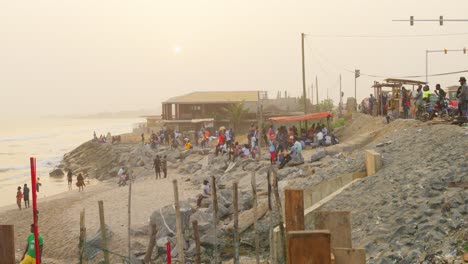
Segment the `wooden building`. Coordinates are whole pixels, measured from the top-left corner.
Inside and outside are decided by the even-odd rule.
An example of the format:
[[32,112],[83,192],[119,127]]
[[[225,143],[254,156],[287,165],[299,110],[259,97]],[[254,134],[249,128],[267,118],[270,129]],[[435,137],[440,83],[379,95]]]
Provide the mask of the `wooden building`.
[[255,122],[257,117],[257,112],[259,100],[259,91],[204,91],[202,92],[194,92],[184,95],[168,99],[162,103],[162,123],[167,126],[173,127],[181,131],[196,130],[203,126],[207,127],[229,126],[230,121],[225,116],[225,109],[229,108],[232,104],[238,103],[242,103],[244,107],[248,112],[245,118],[244,122]]

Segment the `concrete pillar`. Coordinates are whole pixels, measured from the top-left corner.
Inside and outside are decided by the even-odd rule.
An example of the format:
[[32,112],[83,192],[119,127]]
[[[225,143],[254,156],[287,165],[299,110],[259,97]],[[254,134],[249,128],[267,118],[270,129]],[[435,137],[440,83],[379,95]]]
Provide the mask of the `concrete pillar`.
[[314,213],[315,219],[314,223],[316,229],[324,230],[325,229],[330,231],[331,237],[331,248],[352,248],[351,223],[351,213],[348,211],[319,211]]

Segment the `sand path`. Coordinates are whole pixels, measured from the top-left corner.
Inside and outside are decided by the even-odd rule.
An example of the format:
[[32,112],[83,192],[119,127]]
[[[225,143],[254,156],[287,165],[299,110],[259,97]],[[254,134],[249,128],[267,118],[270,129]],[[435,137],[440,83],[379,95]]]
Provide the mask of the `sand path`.
[[[38,205],[40,214],[39,215],[40,232],[45,242],[44,255],[48,263],[72,263],[77,261],[80,210],[86,208],[86,224],[88,237],[96,233],[99,227],[98,201],[103,199],[104,203],[106,222],[114,233],[109,245],[110,250],[117,252],[127,252],[127,221],[128,187],[117,187],[116,180],[108,181],[86,188],[84,192],[79,193],[77,189],[40,200]],[[172,179],[178,179],[179,185],[179,196],[181,200],[196,196],[199,192],[197,186],[185,181],[188,176],[174,175],[169,171],[170,177],[166,179],[154,180],[154,176],[148,172],[142,172],[137,178],[132,187],[132,229],[146,226],[153,211],[158,208],[173,203],[173,190]],[[29,232],[29,226],[32,221],[32,209],[20,211],[11,206],[0,208],[0,224],[15,224],[15,243],[18,261],[21,256],[25,245],[25,240]],[[118,257],[112,256],[110,262],[115,263],[122,262]],[[96,260],[102,258],[98,256]]]

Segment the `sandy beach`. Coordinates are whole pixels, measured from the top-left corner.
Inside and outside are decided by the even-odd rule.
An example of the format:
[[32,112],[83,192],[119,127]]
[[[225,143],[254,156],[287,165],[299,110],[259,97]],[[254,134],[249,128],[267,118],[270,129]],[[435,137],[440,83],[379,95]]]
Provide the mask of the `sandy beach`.
[[[116,252],[126,252],[127,244],[127,224],[128,186],[120,187],[116,184],[117,179],[112,179],[86,187],[84,192],[79,192],[75,185],[73,190],[49,197],[40,199],[38,203],[39,213],[39,230],[45,241],[44,252],[44,263],[72,263],[77,261],[78,253],[79,223],[80,211],[86,209],[86,225],[88,237],[94,235],[99,227],[98,201],[103,200],[104,204],[106,224],[108,224],[114,234],[109,243],[109,250]],[[149,217],[155,209],[173,203],[173,190],[172,179],[178,179],[179,185],[179,195],[181,200],[196,196],[199,188],[190,183],[187,178],[176,174],[169,169],[169,177],[165,179],[155,180],[153,175],[144,170],[133,172],[137,177],[132,187],[132,229],[145,228],[148,224]],[[19,211],[15,206],[0,207],[0,223],[15,225],[15,243],[17,262],[21,259],[32,218],[32,209]],[[140,243],[146,246],[148,237],[142,237],[132,238],[132,243]],[[111,255],[111,263],[117,263],[121,261],[119,257]],[[97,263],[103,258],[99,254],[91,263]]]

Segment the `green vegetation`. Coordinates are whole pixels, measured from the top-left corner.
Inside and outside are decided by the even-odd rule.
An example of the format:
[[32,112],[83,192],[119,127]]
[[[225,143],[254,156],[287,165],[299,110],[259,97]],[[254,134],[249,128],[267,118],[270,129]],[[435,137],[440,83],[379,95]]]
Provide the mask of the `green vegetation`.
[[241,122],[246,116],[248,112],[248,110],[244,108],[244,104],[242,103],[234,103],[227,107],[222,109],[222,112],[224,112],[226,116],[230,121],[235,132],[239,127],[239,125]]
[[345,126],[345,120],[344,118],[340,118],[338,119],[331,124],[332,128],[336,129],[337,128]]

